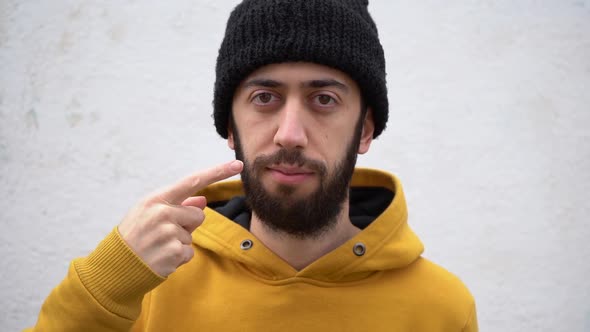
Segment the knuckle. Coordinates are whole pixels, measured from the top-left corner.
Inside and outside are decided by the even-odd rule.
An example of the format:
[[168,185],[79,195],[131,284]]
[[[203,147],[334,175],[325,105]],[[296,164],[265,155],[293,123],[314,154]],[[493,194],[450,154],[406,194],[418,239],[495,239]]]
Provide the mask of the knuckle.
[[163,237],[168,238],[174,238],[177,232],[177,226],[173,224],[169,223],[161,223],[160,229],[159,231]]
[[187,233],[192,234],[192,232],[202,224],[202,220],[195,220],[197,219],[193,220],[185,226],[185,228],[187,231]]
[[171,266],[165,266],[167,267],[163,267],[162,270],[161,275],[165,277],[171,274],[175,271],[175,268]]
[[223,166],[220,166],[216,167],[215,177],[218,178],[224,176],[225,172],[225,168]]
[[198,177],[194,177],[191,179],[190,186],[192,188],[198,188],[201,183],[201,178],[197,176]]
[[197,227],[204,219],[205,217],[204,211],[202,209],[195,207],[186,207],[188,212],[189,217],[186,218],[187,226]]
[[169,220],[171,216],[171,212],[170,207],[162,204],[157,204],[159,205],[154,206],[154,212],[157,218],[161,220]]
[[150,207],[156,205],[158,205],[162,203],[166,203],[166,200],[159,194],[155,194],[155,195],[147,197],[141,202],[142,205],[146,207]]
[[203,210],[199,208],[195,207],[194,206],[193,212],[194,210],[194,220],[198,221],[196,222],[200,222],[204,219],[205,215]]
[[188,244],[192,243],[192,235],[185,231],[183,233],[182,231],[181,237],[180,239],[183,244]]
[[189,261],[193,258],[195,254],[193,249],[192,246],[188,245],[187,244],[186,249],[185,263]]
[[182,261],[184,258],[184,252],[182,243],[181,243],[178,241],[174,241],[170,248],[170,255],[177,261]]

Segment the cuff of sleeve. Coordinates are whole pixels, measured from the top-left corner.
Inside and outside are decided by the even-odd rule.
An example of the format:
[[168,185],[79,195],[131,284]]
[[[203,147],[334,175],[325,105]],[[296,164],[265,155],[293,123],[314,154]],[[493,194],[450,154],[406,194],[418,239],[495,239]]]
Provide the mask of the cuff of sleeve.
[[103,306],[108,310],[120,316],[134,320],[138,317],[141,311],[141,302],[145,294],[156,287],[165,280],[149,268],[128,246],[120,236],[116,227],[98,246],[89,256],[74,261],[74,265],[81,281],[89,292]]

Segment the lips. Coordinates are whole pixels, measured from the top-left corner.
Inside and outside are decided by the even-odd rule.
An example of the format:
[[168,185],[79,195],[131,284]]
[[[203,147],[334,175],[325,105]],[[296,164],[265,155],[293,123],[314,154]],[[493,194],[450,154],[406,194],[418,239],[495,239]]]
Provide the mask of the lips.
[[268,167],[272,177],[275,181],[282,184],[286,184],[293,185],[300,184],[311,178],[314,174],[314,172],[310,170],[303,168],[294,166],[294,167],[279,165],[275,165]]
[[272,166],[268,167],[270,170],[275,171],[282,173],[286,175],[295,175],[308,174],[312,174],[314,173],[310,170],[298,167],[293,167],[275,166]]

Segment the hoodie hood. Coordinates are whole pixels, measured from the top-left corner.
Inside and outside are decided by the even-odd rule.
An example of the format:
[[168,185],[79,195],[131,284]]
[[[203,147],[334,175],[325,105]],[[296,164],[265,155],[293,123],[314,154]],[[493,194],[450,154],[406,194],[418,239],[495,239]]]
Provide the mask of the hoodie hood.
[[[283,282],[294,279],[306,279],[311,282],[327,283],[336,282],[351,282],[366,278],[379,271],[403,268],[411,264],[419,258],[424,249],[421,242],[408,225],[406,202],[400,181],[393,175],[375,169],[357,168],[351,181],[350,196],[350,216],[352,223],[362,231],[339,247],[320,258],[300,271],[296,270],[270,250],[249,231],[250,213],[244,201],[241,181],[230,181],[214,184],[197,193],[207,198],[208,206],[205,210],[205,221],[193,234],[193,243],[197,246],[212,252],[221,259],[225,258],[237,263],[260,279],[270,282]],[[360,255],[355,254],[355,249],[364,246],[364,253]]]

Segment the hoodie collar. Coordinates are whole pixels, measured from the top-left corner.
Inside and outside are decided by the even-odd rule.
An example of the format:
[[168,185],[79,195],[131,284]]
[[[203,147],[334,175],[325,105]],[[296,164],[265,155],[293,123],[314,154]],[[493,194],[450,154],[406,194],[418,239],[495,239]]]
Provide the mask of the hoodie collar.
[[[378,271],[402,268],[414,262],[423,252],[423,245],[407,224],[407,208],[400,180],[392,174],[373,169],[357,168],[351,181],[351,211],[360,211],[356,217],[351,214],[351,221],[364,229],[344,244],[320,258],[302,270],[297,271],[276,255],[244,227],[213,208],[227,203],[232,197],[244,195],[240,181],[228,181],[212,185],[197,194],[207,197],[209,206],[205,210],[205,221],[193,234],[193,241],[196,245],[236,262],[258,277],[271,282],[284,282],[288,280],[303,278],[319,282],[336,282],[353,281],[365,278]],[[381,204],[372,204],[381,200]],[[354,199],[355,194],[359,199]]]

